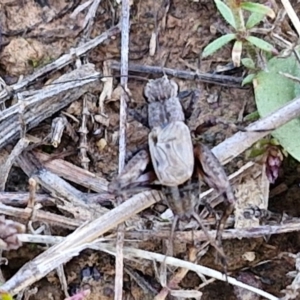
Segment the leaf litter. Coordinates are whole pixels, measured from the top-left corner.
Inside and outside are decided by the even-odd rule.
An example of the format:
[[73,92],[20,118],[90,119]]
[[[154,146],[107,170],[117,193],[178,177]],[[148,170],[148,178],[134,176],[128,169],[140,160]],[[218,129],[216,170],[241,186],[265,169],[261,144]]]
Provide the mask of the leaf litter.
[[[104,215],[116,205],[113,195],[107,193],[107,184],[117,174],[118,162],[119,121],[120,97],[122,90],[118,85],[118,73],[113,71],[114,80],[105,84],[90,80],[78,82],[78,76],[85,78],[99,75],[109,60],[119,60],[121,54],[119,30],[113,27],[120,16],[120,5],[103,0],[96,9],[95,19],[91,18],[89,2],[79,2],[49,1],[49,3],[28,0],[21,2],[7,1],[1,4],[1,77],[13,87],[3,91],[1,100],[2,110],[0,115],[2,126],[0,141],[6,174],[11,169],[7,182],[5,175],[0,185],[4,187],[1,194],[2,212],[12,222],[22,222],[32,234],[32,240],[42,233],[49,237],[47,244],[28,244],[24,242],[20,249],[2,253],[9,263],[1,268],[5,280],[9,280],[20,268],[42,253],[52,255],[49,248],[56,238],[67,235],[83,223]],[[129,60],[139,65],[153,66],[192,71],[199,70],[199,53],[223,27],[212,3],[174,1],[170,4],[150,0],[131,4],[131,22]],[[269,237],[223,240],[225,252],[228,258],[229,275],[237,279],[242,269],[247,269],[250,286],[254,278],[260,281],[259,288],[280,298],[280,290],[286,290],[285,300],[297,293],[297,282],[285,274],[297,269],[296,257],[284,256],[285,252],[297,254],[298,244],[297,233],[288,233]],[[228,173],[237,172],[231,181],[243,202],[282,214],[284,210],[296,222],[299,215],[297,208],[299,168],[293,160],[286,161],[275,186],[286,183],[289,189],[272,197],[268,207],[268,186],[265,182],[263,169],[256,164],[243,169],[244,157],[240,154],[226,169]],[[253,91],[176,78],[181,90],[200,90],[200,95],[188,120],[189,129],[195,129],[206,115],[211,115],[235,122],[243,109],[244,116],[254,111]],[[115,261],[112,255],[87,249],[70,256],[71,260],[64,266],[67,289],[73,284],[79,285],[77,299],[86,294],[80,273],[87,266],[96,266],[101,275],[100,280],[91,279],[88,283],[91,288],[89,299],[114,299]],[[125,236],[125,247],[137,248],[158,253],[165,253],[159,233],[171,229],[159,216],[166,210],[165,202],[161,202],[126,221],[126,225],[131,231],[132,237]],[[133,271],[123,273],[123,297],[130,299],[152,298],[160,292],[161,287],[152,262],[136,258],[124,261],[125,265]],[[203,276],[190,272],[180,278],[180,286],[173,287],[181,297],[185,296],[184,290],[196,290],[201,286],[202,299],[232,299],[240,297],[241,289],[234,295],[233,289],[221,281],[207,282]],[[37,292],[29,299],[65,299],[63,277],[56,277],[56,271],[48,272],[45,263],[45,277],[29,287],[38,287]],[[147,142],[148,128],[129,113],[126,129],[127,159]],[[129,76],[128,85],[130,96],[128,111],[137,113],[145,118],[145,101],[143,95],[144,81]],[[56,148],[52,146],[49,137],[54,119],[63,115],[74,133],[65,130]],[[212,148],[233,134],[230,130],[217,125],[202,136],[202,140]],[[207,72],[229,62],[231,50],[229,46],[208,60],[202,61],[201,72]],[[216,263],[214,252],[210,248],[201,258],[199,264],[221,271],[223,267]],[[173,252],[176,257],[187,260],[189,244],[193,244],[193,238],[186,242],[178,242]],[[78,63],[76,55],[86,54],[85,60],[96,65],[80,74],[74,72]],[[62,79],[66,87],[55,88],[55,79],[73,71],[75,76]],[[16,146],[18,140],[29,144],[29,156],[20,153]],[[34,178],[39,183],[35,191],[28,191],[28,177]],[[152,230],[146,239],[131,239],[142,230]],[[114,241],[116,232],[111,228],[103,237],[107,242]],[[107,32],[102,40],[89,47],[85,42]],[[222,202],[213,191],[206,191],[209,201]],[[40,97],[38,90],[43,89],[43,83],[48,86],[48,98]],[[238,228],[245,228],[242,215],[236,215],[240,222],[234,237],[238,239]],[[192,232],[183,230],[188,225],[184,224],[180,228],[185,239]],[[45,68],[43,80],[33,80],[42,77],[36,70]],[[152,74],[139,72],[139,77],[152,78]],[[211,104],[207,100],[211,94],[218,95]],[[17,291],[19,297],[22,289],[12,285],[11,291]],[[19,96],[10,101],[8,95],[17,92]],[[213,217],[204,220],[213,227]],[[23,171],[11,165],[13,160]],[[57,59],[64,54],[63,62]],[[28,199],[33,200],[33,205],[29,205]],[[47,172],[39,171],[47,166]],[[280,227],[277,223],[266,223]],[[82,50],[73,52],[74,47]],[[204,210],[201,217],[207,217]]]

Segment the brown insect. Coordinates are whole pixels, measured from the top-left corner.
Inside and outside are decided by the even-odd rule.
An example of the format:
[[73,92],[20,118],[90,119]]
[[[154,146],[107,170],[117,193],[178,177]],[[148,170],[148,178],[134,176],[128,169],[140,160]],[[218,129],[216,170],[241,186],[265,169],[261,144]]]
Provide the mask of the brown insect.
[[[112,181],[109,187],[111,191],[116,191],[146,182],[150,183],[158,179],[161,185],[169,206],[175,216],[171,239],[178,219],[188,219],[192,218],[196,219],[212,245],[213,245],[221,256],[225,258],[223,251],[210,236],[197,213],[196,210],[199,204],[200,186],[200,181],[203,181],[216,190],[225,197],[227,208],[219,224],[219,239],[225,222],[227,218],[232,211],[234,203],[234,196],[227,177],[220,163],[208,147],[200,143],[193,145],[190,132],[186,124],[183,110],[178,96],[178,85],[173,81],[164,76],[164,77],[150,81],[146,86],[144,92],[148,100],[148,120],[151,131],[148,138],[149,146],[149,151],[143,150],[137,153],[128,163],[120,175]],[[193,177],[198,179],[196,188],[192,192],[191,186]],[[150,172],[144,174],[146,169],[150,164]]]

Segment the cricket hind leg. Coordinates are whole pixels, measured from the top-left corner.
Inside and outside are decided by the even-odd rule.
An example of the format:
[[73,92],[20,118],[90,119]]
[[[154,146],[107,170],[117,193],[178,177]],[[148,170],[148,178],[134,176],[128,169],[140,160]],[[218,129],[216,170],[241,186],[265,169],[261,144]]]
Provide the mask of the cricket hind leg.
[[167,256],[173,256],[174,252],[174,241],[175,231],[178,224],[179,218],[178,216],[174,216],[174,218],[172,224],[171,231],[168,243],[168,245],[166,253]]
[[133,184],[138,182],[138,178],[143,174],[151,160],[150,159],[150,155],[148,151],[144,150],[142,150],[132,157],[118,176],[112,180],[108,187],[109,191],[115,192],[119,192],[123,189],[129,187],[131,187]]
[[[225,195],[226,202],[227,206],[226,210],[223,214],[217,226],[216,244],[217,248],[220,248],[222,244],[221,241],[222,236],[222,232],[225,226],[226,220],[233,210],[235,201],[234,193],[233,192],[227,176],[221,164],[215,156],[208,147],[203,144],[199,143],[194,147],[195,163],[195,170],[198,176],[199,181],[203,181],[218,192]],[[218,253],[221,254],[221,259],[226,265],[223,253]]]
[[[166,277],[167,271],[167,267],[166,260],[168,256],[173,256],[174,247],[173,242],[174,244],[174,237],[177,224],[178,224],[179,218],[178,216],[174,216],[173,222],[172,223],[171,232],[170,236],[168,240],[168,246],[167,244],[166,254],[164,259],[161,264],[160,272],[160,276],[161,280],[159,281],[162,281],[162,278]],[[167,286],[166,282],[163,283],[162,286]],[[163,276],[164,275],[166,276]]]
[[173,256],[174,244],[173,246],[174,241],[174,237],[176,228],[178,224],[180,217],[181,214],[183,201],[181,201],[179,189],[178,187],[171,187],[161,186],[161,190],[164,195],[166,201],[173,214],[173,221],[172,223],[170,236],[168,240],[168,244],[166,254],[168,256]]
[[217,230],[217,234],[216,239],[219,245],[220,243],[221,245],[222,238],[222,234],[224,230],[226,222],[233,211],[234,209],[235,198],[233,192],[231,188],[231,186],[229,186],[225,192],[223,194],[226,207],[222,214],[221,218],[218,223]]

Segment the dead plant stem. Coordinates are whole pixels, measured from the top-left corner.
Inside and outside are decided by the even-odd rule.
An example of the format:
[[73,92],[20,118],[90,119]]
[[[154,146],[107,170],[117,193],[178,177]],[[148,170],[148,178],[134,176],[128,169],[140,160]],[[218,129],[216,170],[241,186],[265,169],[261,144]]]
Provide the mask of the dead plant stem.
[[[128,62],[129,42],[130,22],[129,24],[130,10],[130,4],[128,0],[122,0],[121,25],[121,84],[123,88],[121,95],[120,104],[120,117],[119,140],[119,175],[123,169],[125,165],[126,149],[126,134],[127,112],[126,94],[128,77]],[[124,269],[123,262],[123,253],[124,235],[124,231],[125,227],[123,223],[118,226],[117,239],[116,249],[117,253],[116,258],[115,290],[114,300],[122,300],[123,296],[123,273]],[[121,202],[121,198],[120,197],[118,202],[119,206]]]

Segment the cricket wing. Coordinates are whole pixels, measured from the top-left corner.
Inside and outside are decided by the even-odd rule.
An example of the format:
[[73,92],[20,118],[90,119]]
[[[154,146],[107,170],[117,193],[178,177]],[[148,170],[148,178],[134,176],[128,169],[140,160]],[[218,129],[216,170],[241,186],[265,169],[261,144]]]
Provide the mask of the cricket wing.
[[160,183],[167,186],[176,186],[182,184],[189,179],[190,179],[193,173],[194,165],[193,147],[190,133],[186,124],[182,122],[178,121],[169,124],[163,128],[159,127],[154,128],[149,135],[149,147],[153,166]]

